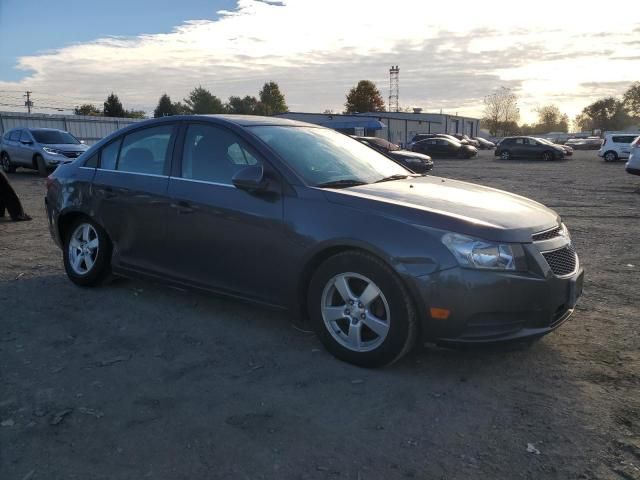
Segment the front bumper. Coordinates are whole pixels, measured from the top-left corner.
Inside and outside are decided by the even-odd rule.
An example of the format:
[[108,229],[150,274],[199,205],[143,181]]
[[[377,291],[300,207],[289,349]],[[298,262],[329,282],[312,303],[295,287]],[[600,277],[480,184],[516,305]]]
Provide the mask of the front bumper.
[[58,167],[60,165],[67,164],[73,162],[76,158],[71,158],[61,154],[53,154],[43,151],[41,153],[47,167],[52,168]]
[[[552,331],[566,321],[573,313],[577,300],[582,292],[583,271],[580,267],[571,277],[559,278],[550,273],[543,275],[527,272],[507,272],[472,270],[456,267],[423,277],[414,278],[414,284],[424,305],[422,328],[424,340],[458,344],[489,343],[539,337]],[[428,309],[432,307],[451,311],[449,317],[445,320],[431,318]]]

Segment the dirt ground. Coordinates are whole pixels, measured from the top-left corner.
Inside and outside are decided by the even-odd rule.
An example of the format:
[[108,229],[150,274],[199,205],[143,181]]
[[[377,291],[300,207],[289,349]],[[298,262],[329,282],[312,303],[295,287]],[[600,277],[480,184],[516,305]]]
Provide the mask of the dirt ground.
[[475,160],[437,160],[434,174],[494,186],[534,198],[557,210],[568,225],[586,271],[585,292],[573,319],[535,345],[458,351],[427,345],[388,370],[364,370],[337,361],[324,351],[314,335],[295,329],[286,314],[222,298],[174,290],[146,282],[119,280],[100,289],[82,289],[71,284],[63,273],[61,254],[49,237],[43,206],[44,182],[33,172],[21,171],[9,177],[35,221],[23,223],[0,222],[0,480],[111,479],[522,479],[640,479],[640,248],[640,178],[625,174],[623,163],[605,164],[592,152],[577,152],[571,160],[554,163],[498,160],[485,151]]

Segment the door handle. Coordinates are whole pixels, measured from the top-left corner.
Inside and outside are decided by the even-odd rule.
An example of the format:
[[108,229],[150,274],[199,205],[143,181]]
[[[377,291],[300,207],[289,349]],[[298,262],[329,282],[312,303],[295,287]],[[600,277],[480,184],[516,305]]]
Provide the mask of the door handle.
[[189,204],[191,203],[184,201],[178,201],[177,204],[173,204],[174,207],[178,209],[178,214],[187,214],[192,213],[196,210]]

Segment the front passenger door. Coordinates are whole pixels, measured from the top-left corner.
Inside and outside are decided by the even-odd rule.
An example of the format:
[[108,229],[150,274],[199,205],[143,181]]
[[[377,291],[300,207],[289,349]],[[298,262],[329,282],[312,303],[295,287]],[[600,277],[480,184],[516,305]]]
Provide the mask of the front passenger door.
[[169,195],[172,199],[168,223],[168,237],[172,250],[170,257],[172,272],[178,279],[191,284],[276,304],[282,303],[286,285],[279,275],[287,259],[287,239],[283,222],[283,198],[281,192],[253,193],[236,188],[231,181],[236,172],[250,165],[262,164],[267,175],[271,175],[275,185],[280,186],[281,182],[268,164],[234,132],[222,126],[194,122],[187,125],[182,152],[180,175],[169,180]]

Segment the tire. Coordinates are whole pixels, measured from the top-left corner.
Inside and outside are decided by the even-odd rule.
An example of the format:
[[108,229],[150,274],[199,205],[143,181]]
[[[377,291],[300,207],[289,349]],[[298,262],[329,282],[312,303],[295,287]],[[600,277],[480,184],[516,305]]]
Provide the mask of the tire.
[[36,155],[34,159],[35,166],[38,172],[39,176],[43,177],[47,177],[48,175],[47,167],[45,162],[42,156],[40,155]]
[[549,151],[545,151],[542,155],[542,160],[545,161],[551,161],[555,158],[554,157],[553,153]]
[[618,160],[618,156],[616,152],[614,151],[606,151],[603,157],[605,162],[611,162],[616,161]]
[[16,166],[12,164],[9,155],[5,152],[3,152],[1,157],[0,160],[1,165],[2,163],[2,168],[5,173],[15,173],[16,169]]
[[501,150],[500,155],[501,160],[509,160],[511,159],[511,155],[509,151],[502,151]]
[[[71,227],[64,233],[63,252],[63,257],[65,270],[70,280],[77,285],[85,287],[92,287],[100,285],[109,275],[111,271],[110,265],[112,249],[112,245],[106,233],[98,224],[86,217],[81,217],[72,223]],[[97,239],[97,244],[94,248],[90,247]]]
[[308,292],[307,304],[312,327],[327,350],[340,360],[367,368],[387,366],[400,359],[414,347],[418,333],[417,315],[409,294],[396,273],[387,265],[376,257],[363,252],[347,251],[331,257],[319,266],[312,278]]

